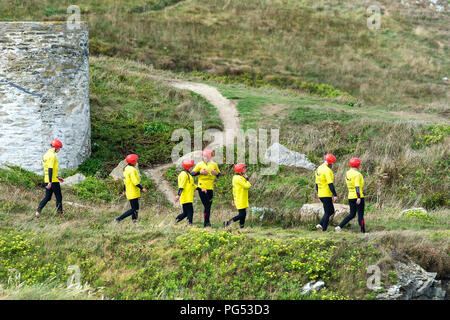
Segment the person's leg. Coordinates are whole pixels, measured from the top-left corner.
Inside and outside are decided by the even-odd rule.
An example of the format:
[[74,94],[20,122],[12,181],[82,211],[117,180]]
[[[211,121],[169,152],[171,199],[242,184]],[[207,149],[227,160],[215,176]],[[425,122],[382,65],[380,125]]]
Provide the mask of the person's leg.
[[130,202],[131,206],[134,211],[132,214],[132,219],[135,223],[136,222],[138,218],[139,206],[139,198],[135,198],[137,199],[132,199]]
[[206,192],[207,198],[207,202],[205,207],[204,218],[204,226],[210,226],[210,218],[211,210],[213,199],[214,193],[213,195],[213,190],[207,190],[207,194]]
[[52,183],[52,188],[55,195],[56,201],[56,206],[57,212],[61,214],[63,213],[62,200],[62,195],[60,183]]
[[193,207],[193,203],[186,203],[186,208],[185,208],[188,221],[189,224],[192,224],[193,222],[193,214],[194,212]]
[[358,216],[358,221],[361,228],[361,232],[364,233],[366,232],[365,228],[364,213],[365,203],[364,198],[361,198],[361,203],[357,206]]
[[135,209],[133,208],[133,204],[132,200],[134,200],[136,199],[133,199],[129,200],[130,201],[131,209],[130,209],[124,213],[119,217],[115,220],[117,221],[120,221],[131,215],[135,212]]
[[199,190],[199,195],[201,200],[204,207],[204,226],[206,226],[210,225],[210,224],[209,220],[211,207],[213,194],[213,190],[207,190],[207,192],[205,194],[203,191]]
[[240,220],[240,228],[243,228],[245,223],[246,215],[246,209],[244,208],[245,209],[240,209],[239,212],[240,217],[241,215]]
[[183,204],[182,207],[182,211],[176,218],[176,222],[180,222],[181,221],[185,218],[187,217],[187,213],[185,212],[187,212],[185,208],[185,204]]
[[329,223],[329,220],[330,216],[334,214],[334,208],[333,204],[332,199],[331,197],[320,198],[321,202],[322,201],[324,209],[324,215],[319,223],[322,228],[323,231],[326,231]]
[[357,199],[349,199],[350,212],[342,221],[339,225],[340,228],[343,228],[348,222],[354,218],[355,218],[357,209],[356,200]]
[[[224,227],[228,226],[231,222],[241,221],[242,220],[242,216],[246,214],[246,209],[238,209],[238,215],[237,215],[226,221],[223,224]],[[245,222],[245,216],[243,219],[243,222]]]
[[40,214],[42,210],[45,206],[51,199],[53,192],[53,188],[47,189],[46,187],[45,190],[45,196],[40,203],[37,209],[37,213]]

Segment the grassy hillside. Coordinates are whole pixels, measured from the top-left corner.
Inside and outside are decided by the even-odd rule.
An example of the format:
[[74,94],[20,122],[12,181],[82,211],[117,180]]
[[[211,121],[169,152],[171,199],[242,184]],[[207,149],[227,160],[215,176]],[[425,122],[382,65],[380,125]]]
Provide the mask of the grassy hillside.
[[[80,169],[83,173],[93,174],[99,171],[103,175],[107,175],[127,154],[135,153],[140,156],[139,163],[145,167],[160,163],[165,163],[171,161],[171,151],[176,142],[171,142],[171,134],[175,129],[184,128],[193,132],[194,121],[202,120],[204,130],[211,128],[223,129],[222,124],[215,108],[199,95],[175,89],[149,77],[150,68],[128,61],[93,57],[90,61],[90,93],[92,132],[92,157],[82,165]],[[139,66],[146,72],[134,72]]]
[[[17,168],[10,171],[0,170],[0,297],[13,299],[219,299],[373,299],[375,293],[366,287],[367,266],[376,263],[381,267],[383,288],[396,282],[393,262],[412,260],[443,278],[449,273],[450,225],[448,206],[448,128],[445,121],[432,114],[423,122],[421,114],[390,112],[378,107],[357,109],[338,99],[321,98],[284,90],[215,84],[224,95],[237,101],[244,127],[281,127],[281,143],[306,154],[316,163],[325,149],[333,152],[341,159],[336,170],[338,193],[344,194],[342,176],[347,158],[354,154],[362,156],[367,184],[366,223],[371,234],[364,236],[358,233],[358,226],[353,222],[342,234],[313,232],[314,224],[299,219],[298,208],[304,203],[314,200],[312,173],[302,169],[281,168],[278,176],[254,177],[256,181],[250,195],[252,206],[269,206],[285,214],[261,221],[249,212],[246,229],[222,231],[221,222],[236,214],[229,205],[232,168],[228,164],[222,167],[223,176],[218,180],[211,229],[203,231],[200,202],[195,200],[194,228],[174,224],[174,218],[181,210],[171,208],[150,180],[143,175],[143,183],[150,191],[142,199],[138,225],[127,221],[115,226],[110,222],[123,211],[124,198],[120,197],[121,184],[103,177],[109,166],[89,166],[98,160],[111,165],[135,148],[134,142],[150,119],[159,119],[163,125],[189,126],[193,120],[177,117],[178,104],[188,103],[190,110],[202,110],[201,114],[211,126],[221,126],[211,106],[200,97],[167,87],[149,76],[169,76],[138,63],[108,58],[94,58],[91,62],[91,85],[93,140],[99,147],[79,170],[93,176],[78,186],[64,190],[64,217],[58,217],[50,202],[39,219],[33,219],[33,213],[43,194],[40,184],[42,177]],[[170,143],[159,131],[143,140],[150,160],[159,155],[161,146]],[[399,216],[400,206],[427,203],[436,210],[426,215]],[[300,286],[317,279],[325,280],[327,289],[311,296],[299,295]],[[65,285],[69,277],[67,269],[74,265],[80,268],[83,287],[68,290]],[[172,168],[167,171],[167,178],[174,184],[176,171]],[[115,132],[121,128],[131,131],[132,138]],[[249,172],[257,173],[261,165],[252,165]],[[352,138],[353,130],[363,134],[360,139]],[[401,167],[388,166],[398,161],[404,161]],[[195,118],[199,112],[185,112]],[[120,120],[122,115],[127,115],[127,121]],[[416,161],[406,161],[409,155]],[[378,185],[382,193],[376,195]]]
[[[355,1],[225,0],[94,0],[79,0],[83,19],[90,23],[90,88],[92,132],[92,156],[77,169],[62,171],[64,178],[80,171],[89,177],[77,186],[64,189],[64,217],[57,216],[52,199],[38,220],[32,216],[43,195],[42,177],[19,168],[0,169],[0,299],[321,299],[374,299],[375,293],[367,288],[367,266],[374,264],[381,266],[383,289],[397,281],[393,266],[394,262],[412,260],[443,279],[450,274],[449,166],[450,126],[448,115],[448,85],[440,81],[449,71],[447,26],[449,15],[416,7],[405,10],[396,2],[382,0],[382,30],[372,31],[366,27],[368,2]],[[339,159],[334,168],[337,191],[344,204],[346,192],[343,178],[349,158],[360,157],[365,181],[367,235],[361,235],[355,220],[340,234],[333,232],[336,220],[329,227],[330,232],[314,232],[314,224],[299,218],[299,209],[304,203],[316,201],[312,171],[282,167],[276,176],[260,176],[261,163],[249,166],[253,187],[250,191],[250,206],[274,208],[279,214],[261,220],[249,211],[245,229],[222,230],[222,222],[236,214],[230,205],[232,165],[221,165],[222,176],[217,181],[210,229],[203,229],[201,204],[196,195],[193,227],[173,223],[181,208],[172,208],[153,182],[141,172],[142,185],[150,190],[142,197],[138,224],[125,220],[119,226],[110,223],[124,211],[125,199],[121,196],[122,184],[107,177],[112,168],[129,153],[138,153],[141,169],[169,162],[172,148],[171,133],[178,128],[193,130],[193,121],[202,120],[205,128],[224,129],[216,109],[199,95],[170,87],[160,79],[177,78],[204,82],[216,87],[228,99],[236,101],[243,128],[280,128],[280,144],[304,154],[317,165],[329,151]],[[0,0],[0,20],[65,20],[68,1],[37,0],[12,2]],[[302,296],[299,289],[309,280],[325,280],[326,289],[312,296]],[[82,287],[68,290],[66,286],[69,266],[80,267]],[[399,216],[401,209],[424,205],[430,213]],[[172,166],[164,173],[175,189],[177,170]]]
[[[177,212],[143,200],[139,223],[133,225],[130,220],[116,226],[109,223],[121,212],[122,204],[106,204],[98,200],[82,208],[66,204],[70,202],[82,204],[70,190],[65,191],[65,216],[59,218],[49,205],[39,219],[32,219],[32,212],[42,195],[42,189],[27,188],[20,183],[2,179],[0,186],[0,284],[0,297],[11,299],[97,299],[103,297],[109,299],[314,299],[372,299],[375,293],[366,288],[367,266],[376,263],[381,267],[383,287],[396,282],[396,277],[392,270],[393,261],[413,259],[428,270],[437,272],[442,276],[449,273],[449,229],[447,213],[434,215],[430,218],[416,217],[400,217],[390,212],[369,212],[367,219],[373,232],[379,225],[384,231],[363,236],[357,233],[357,226],[340,234],[311,232],[307,224],[286,229],[275,226],[260,226],[257,220],[250,218],[246,229],[222,231],[219,222],[233,214],[228,210],[215,210],[212,217],[213,229],[204,230],[198,214],[194,216],[195,227],[189,229],[184,225],[175,225],[173,219]],[[299,294],[299,288],[309,280],[323,279],[327,289],[307,298]],[[82,288],[67,290],[68,266],[80,267]]]
[[[278,77],[282,83],[289,83],[294,80],[329,84],[358,98],[365,104],[375,104],[397,108],[403,105],[416,105],[441,110],[447,105],[448,89],[442,78],[448,76],[449,65],[448,16],[448,3],[444,3],[445,11],[432,10],[422,1],[418,4],[408,1],[408,8],[399,1],[378,1],[382,16],[380,30],[370,30],[367,26],[367,20],[372,15],[366,11],[372,2],[329,0],[318,1],[308,0],[263,0],[251,1],[229,0],[190,0],[186,1],[168,0],[81,0],[76,2],[81,9],[82,19],[88,21],[90,30],[90,50],[93,55],[101,54],[132,59],[153,65],[157,68],[184,71],[200,70],[214,75],[238,76],[244,74],[252,76],[258,75],[268,81]],[[67,20],[66,9],[72,2],[47,0],[15,1],[0,0],[0,20]]]

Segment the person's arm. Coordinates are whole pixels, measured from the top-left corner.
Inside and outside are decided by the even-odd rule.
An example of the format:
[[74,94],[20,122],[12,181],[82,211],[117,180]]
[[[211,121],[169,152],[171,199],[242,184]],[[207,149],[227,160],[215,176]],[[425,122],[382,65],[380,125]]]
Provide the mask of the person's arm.
[[197,176],[201,173],[200,172],[199,164],[197,164],[190,173],[191,176]]
[[182,193],[185,188],[186,183],[187,179],[186,180],[187,176],[188,175],[180,174],[178,178],[178,196],[181,196]]
[[326,174],[326,180],[329,187],[334,197],[338,197],[337,196],[334,185],[334,181],[333,176],[331,170],[329,170]]
[[361,178],[362,176],[360,175],[355,178],[355,189],[357,196],[357,204],[359,205],[361,202],[361,196],[360,192]]
[[336,194],[335,188],[333,183],[329,183],[328,185],[334,197],[337,197],[337,192]]
[[214,176],[219,177],[221,176],[221,173],[219,169],[217,164],[216,163],[214,170],[215,171],[218,173]]
[[242,188],[246,189],[248,189],[252,186],[251,183],[247,180],[249,179],[248,177],[246,178],[242,177],[246,180],[240,179],[237,180],[238,186],[239,184]]
[[355,189],[357,194],[357,198],[360,198],[360,193],[361,179],[361,175],[357,175],[359,176],[355,177]]

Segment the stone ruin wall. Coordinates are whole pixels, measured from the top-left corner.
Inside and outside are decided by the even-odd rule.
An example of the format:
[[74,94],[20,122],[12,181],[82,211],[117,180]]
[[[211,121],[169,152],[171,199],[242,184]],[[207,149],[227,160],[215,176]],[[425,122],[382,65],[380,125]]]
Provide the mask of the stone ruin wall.
[[0,164],[7,163],[20,166],[36,173],[43,174],[42,163],[42,156],[49,148],[50,141],[55,138],[63,142],[63,149],[58,154],[60,169],[75,168],[90,155],[90,137],[91,133],[89,99],[89,47],[87,23],[81,22],[78,29],[70,30],[65,22],[0,22]]

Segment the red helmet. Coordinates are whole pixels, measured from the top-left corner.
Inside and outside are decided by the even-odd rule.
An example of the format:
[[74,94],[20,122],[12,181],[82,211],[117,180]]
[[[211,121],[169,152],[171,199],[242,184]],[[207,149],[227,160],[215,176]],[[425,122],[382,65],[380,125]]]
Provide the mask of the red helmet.
[[241,174],[244,167],[246,167],[246,164],[244,163],[239,163],[234,166],[234,171],[237,173]]
[[205,156],[209,158],[210,159],[211,159],[213,155],[213,151],[209,150],[206,150],[206,149],[202,152],[202,156]]
[[361,161],[360,160],[359,158],[354,158],[350,159],[349,163],[350,167],[354,167],[359,168],[360,166]]
[[133,165],[136,165],[138,158],[139,157],[135,154],[131,154],[126,157],[126,162]]
[[63,145],[62,142],[56,139],[53,139],[50,144],[50,145],[56,149],[58,149],[62,148]]
[[324,159],[328,164],[332,164],[332,163],[336,162],[336,159],[334,155],[330,154],[326,154],[324,157]]
[[193,160],[185,159],[182,161],[182,165],[184,169],[188,170],[195,165],[194,161]]

